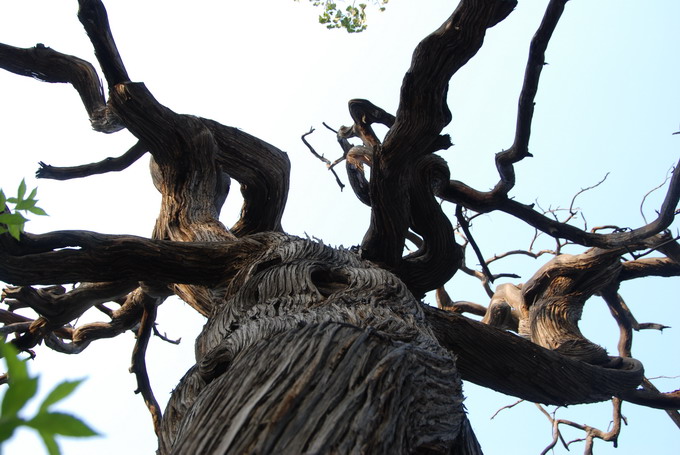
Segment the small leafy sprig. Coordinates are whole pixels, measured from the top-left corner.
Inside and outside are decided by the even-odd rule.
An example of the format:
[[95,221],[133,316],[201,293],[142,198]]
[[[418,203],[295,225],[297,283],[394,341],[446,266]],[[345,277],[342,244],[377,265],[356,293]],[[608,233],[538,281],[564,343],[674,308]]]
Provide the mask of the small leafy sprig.
[[[366,3],[359,3],[358,5],[353,1],[351,5],[346,6],[344,9],[332,0],[309,0],[314,6],[323,8],[323,12],[319,16],[319,22],[325,25],[329,29],[344,29],[349,33],[358,33],[364,31],[367,27]],[[372,4],[378,7],[379,11],[384,11],[389,0],[372,0]],[[339,0],[343,3],[345,1]]]
[[[27,189],[25,181],[22,179],[17,192],[17,196],[7,198],[1,188],[0,191],[0,233],[9,232],[15,239],[19,240],[21,232],[23,232],[25,223],[29,220],[19,212],[30,213],[37,215],[48,215],[42,208],[36,206],[38,200],[35,198],[37,194],[37,188],[34,188],[26,198]],[[11,210],[8,204],[14,204]]]
[[36,414],[31,419],[25,419],[19,415],[30,399],[36,395],[38,387],[38,377],[31,377],[28,372],[26,362],[18,358],[18,352],[12,345],[0,340],[0,353],[4,356],[7,366],[7,382],[9,386],[6,390],[0,406],[0,451],[4,442],[10,439],[16,429],[22,425],[34,429],[42,439],[49,455],[57,455],[62,454],[54,436],[87,437],[99,435],[80,419],[70,414],[50,410],[52,406],[72,394],[83,380],[61,382],[50,392],[40,405]]

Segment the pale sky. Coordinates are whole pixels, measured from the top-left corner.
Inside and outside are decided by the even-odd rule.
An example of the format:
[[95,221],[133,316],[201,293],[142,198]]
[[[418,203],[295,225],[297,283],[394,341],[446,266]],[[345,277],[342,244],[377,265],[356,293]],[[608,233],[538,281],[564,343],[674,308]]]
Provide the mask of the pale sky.
[[[290,0],[233,1],[109,0],[107,4],[112,30],[132,80],[145,82],[156,98],[174,111],[210,118],[240,128],[287,151],[292,162],[291,191],[283,225],[290,234],[315,236],[333,245],[358,245],[369,222],[369,211],[347,190],[341,193],[331,176],[298,139],[312,125],[318,130],[308,139],[331,160],[342,154],[333,137],[320,122],[336,127],[350,123],[346,102],[353,98],[366,98],[394,114],[396,110],[400,84],[414,46],[454,11],[455,0],[392,0],[385,13],[371,15],[367,32],[355,36],[318,25],[316,9]],[[569,1],[549,49],[538,96],[530,150],[535,156],[516,165],[518,185],[511,194],[523,203],[538,201],[543,208],[567,207],[575,193],[609,175],[604,184],[578,198],[589,227],[610,224],[634,228],[644,224],[639,209],[643,195],[661,183],[678,158],[680,119],[680,68],[676,57],[680,36],[680,2],[669,0],[642,3],[628,0]],[[40,204],[51,216],[33,219],[26,228],[33,233],[70,228],[150,236],[160,200],[150,181],[146,157],[124,172],[64,182],[35,180],[38,160],[55,165],[76,165],[122,154],[136,141],[127,132],[105,135],[91,131],[85,111],[74,89],[67,85],[48,84],[0,71],[1,187],[10,194],[24,176],[30,188],[38,185]],[[493,155],[512,144],[516,105],[530,39],[541,18],[546,1],[523,0],[508,19],[489,31],[484,49],[451,80],[450,105],[454,118],[447,130],[456,146],[443,153],[454,177],[483,190],[496,183]],[[78,356],[64,356],[40,346],[29,370],[42,375],[42,394],[64,379],[89,378],[61,408],[82,417],[106,437],[80,440],[60,440],[64,454],[153,453],[156,447],[150,416],[128,370],[134,337],[130,332],[113,339],[95,342]],[[0,0],[0,42],[25,48],[40,43],[96,63],[88,40],[76,17],[77,2],[60,0]],[[657,322],[675,327],[665,331],[636,333],[632,353],[644,362],[648,376],[680,376],[678,278],[625,283],[621,292],[639,322]],[[530,403],[523,403],[488,420],[496,410],[517,400],[464,384],[468,414],[486,454],[537,454],[551,441],[551,425]],[[193,341],[203,321],[191,308],[173,298],[159,308],[159,329],[171,338],[183,337],[179,348],[153,338],[146,357],[156,398],[164,405],[173,387],[193,362]],[[595,441],[597,454],[674,453],[680,445],[680,433],[664,412],[623,404],[629,426],[623,428],[616,452],[610,443]],[[493,214],[475,219],[473,232],[486,258],[511,249],[527,248],[534,232],[506,216]],[[595,298],[587,303],[582,328],[586,335],[615,353],[618,331],[603,301]],[[557,416],[607,430],[611,413],[609,404],[559,409]],[[477,282],[459,274],[446,286],[453,299],[489,303]],[[492,272],[517,272],[527,280],[541,263],[526,258],[495,263]],[[45,453],[36,435],[21,431],[4,453]],[[235,187],[222,213],[227,226],[237,218],[239,203]],[[653,219],[665,189],[649,196],[643,208],[648,219]],[[656,381],[661,390],[675,390],[679,378]],[[552,247],[554,242],[544,236],[536,249]],[[583,433],[563,429],[567,440],[581,437]],[[581,453],[582,442],[571,449]]]

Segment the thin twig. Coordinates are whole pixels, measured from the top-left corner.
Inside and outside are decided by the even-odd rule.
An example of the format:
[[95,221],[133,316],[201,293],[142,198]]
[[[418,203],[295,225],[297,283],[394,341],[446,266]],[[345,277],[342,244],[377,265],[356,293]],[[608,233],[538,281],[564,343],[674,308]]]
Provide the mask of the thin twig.
[[469,229],[469,224],[462,212],[462,206],[457,204],[456,211],[456,217],[460,226],[465,234],[477,257],[482,268],[484,274],[489,281],[493,284],[494,277],[491,273],[488,267],[478,246],[474,240]]
[[655,191],[663,187],[668,181],[671,177],[672,173],[674,169],[672,166],[667,173],[667,174],[664,180],[661,184],[656,187],[653,188],[644,195],[641,202],[639,209],[644,222],[647,224],[647,220],[644,214],[643,209],[644,204],[648,196],[652,194]]
[[337,183],[342,191],[345,186],[342,182],[337,174],[333,168],[333,164],[326,158],[322,155],[318,154],[312,146],[306,139],[306,136],[312,134],[315,130],[312,126],[309,131],[301,136],[301,139],[308,148],[313,155],[326,164],[327,168],[332,172],[335,177]]
[[181,341],[181,337],[175,340],[169,339],[165,333],[161,334],[158,330],[156,324],[154,324],[152,328],[153,330],[154,335],[164,341],[175,345],[179,345]]
[[603,178],[597,183],[589,187],[583,188],[574,195],[570,204],[569,208],[569,212],[573,214],[575,213],[574,210],[574,203],[578,196],[586,192],[599,186],[607,180],[609,173],[608,171]]
[[525,401],[526,400],[521,399],[509,405],[504,406],[499,409],[491,416],[490,420],[492,420],[502,411],[506,409],[510,409],[521,403]]

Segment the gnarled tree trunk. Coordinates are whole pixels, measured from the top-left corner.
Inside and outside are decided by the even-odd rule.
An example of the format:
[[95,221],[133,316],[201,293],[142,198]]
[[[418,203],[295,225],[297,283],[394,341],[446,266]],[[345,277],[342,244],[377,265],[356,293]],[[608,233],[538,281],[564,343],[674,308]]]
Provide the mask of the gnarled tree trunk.
[[[399,109],[394,116],[362,99],[349,102],[354,125],[337,133],[351,166],[371,165],[371,181],[357,171],[352,185],[360,200],[371,205],[371,224],[360,248],[345,251],[285,234],[280,223],[288,193],[289,163],[285,152],[239,130],[201,117],[177,114],[158,102],[143,84],[131,82],[111,36],[104,6],[97,0],[80,0],[79,17],[91,39],[108,85],[108,101],[91,64],[42,46],[27,50],[0,44],[0,67],[51,82],[71,82],[79,92],[95,129],[110,132],[126,127],[139,141],[120,159],[73,168],[42,167],[41,177],[65,179],[121,169],[147,152],[152,156],[151,173],[163,202],[151,239],[73,231],[23,236],[21,242],[0,235],[0,280],[23,286],[5,291],[16,307],[29,306],[41,315],[14,342],[26,350],[44,340],[53,349],[76,354],[94,340],[139,326],[133,369],[155,421],[160,454],[289,453],[482,453],[464,411],[461,378],[532,401],[562,405],[603,401],[615,396],[659,407],[677,407],[677,395],[653,401],[635,391],[644,378],[642,365],[627,355],[614,359],[583,338],[576,326],[585,300],[596,292],[608,292],[626,274],[649,273],[620,265],[623,246],[641,245],[669,226],[680,197],[680,170],[676,170],[659,219],[642,229],[608,235],[589,233],[557,223],[508,197],[514,182],[513,164],[527,156],[535,92],[546,46],[567,0],[552,0],[534,39],[519,107],[515,143],[496,157],[500,181],[490,192],[480,192],[450,178],[448,164],[435,153],[452,145],[449,137],[440,133],[452,118],[446,100],[449,79],[481,48],[486,30],[508,16],[516,2],[505,0],[463,0],[442,26],[419,44],[402,86]],[[601,248],[579,256],[559,258],[543,267],[525,287],[500,287],[482,323],[426,306],[419,300],[425,293],[444,285],[462,265],[463,253],[455,239],[453,226],[435,196],[480,212],[503,210],[554,236]],[[173,393],[163,417],[149,389],[144,366],[144,352],[158,306],[173,293],[209,319],[196,344],[196,361]],[[64,326],[88,308],[110,299],[122,303],[109,322],[74,328]],[[245,198],[240,220],[229,230],[218,219],[234,178]],[[84,282],[70,293],[58,287],[35,290],[30,285]],[[381,143],[370,127],[373,122],[385,124],[390,130]],[[416,238],[419,249],[403,257],[405,238]],[[364,145],[350,147],[348,137],[358,137]],[[18,322],[9,311],[3,322]]]

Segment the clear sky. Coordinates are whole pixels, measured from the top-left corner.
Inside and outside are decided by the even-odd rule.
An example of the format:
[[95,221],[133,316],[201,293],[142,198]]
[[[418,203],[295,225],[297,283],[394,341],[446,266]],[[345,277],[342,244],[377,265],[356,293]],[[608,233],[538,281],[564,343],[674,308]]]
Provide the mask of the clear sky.
[[[117,0],[106,2],[114,35],[132,80],[145,82],[158,100],[175,111],[209,118],[240,128],[287,151],[293,165],[289,203],[283,222],[288,233],[319,237],[329,244],[350,246],[360,242],[369,220],[369,211],[347,191],[341,193],[322,163],[313,158],[298,138],[312,126],[318,129],[309,139],[331,160],[342,153],[322,121],[336,128],[351,121],[345,105],[351,98],[366,98],[394,114],[400,85],[414,46],[454,11],[455,0],[392,0],[385,13],[371,15],[367,32],[358,35],[326,30],[316,22],[317,13],[310,5],[286,0],[233,1]],[[680,119],[680,68],[676,57],[680,36],[680,1],[666,0],[651,2],[574,0],[569,2],[550,46],[538,97],[530,150],[535,156],[516,165],[518,185],[511,194],[524,203],[536,201],[544,208],[567,207],[575,193],[609,175],[605,183],[577,199],[589,227],[610,224],[634,228],[644,224],[639,208],[643,195],[661,183],[678,158]],[[33,176],[39,160],[55,165],[75,165],[120,155],[136,142],[127,132],[105,135],[93,132],[76,92],[68,85],[52,85],[0,71],[0,187],[11,193],[24,176],[30,187],[39,186],[38,198],[51,217],[34,218],[27,226],[32,233],[69,228],[150,236],[160,199],[149,178],[147,157],[124,172],[65,182],[37,181]],[[493,155],[512,144],[516,105],[529,43],[547,1],[524,0],[506,21],[489,31],[484,49],[452,79],[449,101],[454,118],[447,130],[456,145],[442,155],[449,163],[453,177],[484,190],[496,183]],[[134,337],[128,332],[114,339],[95,342],[79,356],[64,356],[39,347],[30,371],[42,373],[43,391],[60,380],[87,377],[86,383],[62,407],[84,418],[106,437],[86,440],[61,440],[65,454],[153,453],[157,444],[142,397],[133,394],[135,380],[128,372]],[[632,353],[644,362],[649,376],[677,376],[656,381],[660,390],[675,390],[680,382],[678,279],[656,279],[624,284],[621,293],[640,322],[658,322],[674,327],[663,332],[636,333]],[[91,46],[76,17],[77,2],[60,0],[1,0],[0,5],[0,42],[25,48],[40,43],[95,63]],[[537,454],[552,440],[549,422],[528,402],[488,419],[496,410],[517,400],[465,384],[469,417],[487,454]],[[158,400],[164,404],[174,386],[193,361],[193,341],[203,321],[190,307],[171,299],[160,308],[159,329],[171,338],[183,337],[179,348],[153,338],[147,356],[151,382]],[[609,443],[595,442],[597,454],[678,453],[680,433],[664,412],[623,404],[628,423],[622,432],[616,453]],[[504,215],[489,215],[476,219],[473,231],[486,257],[512,249],[527,248],[535,232]],[[582,328],[585,334],[615,353],[618,331],[603,302],[595,298],[587,303]],[[606,404],[558,410],[557,416],[607,430],[611,408]],[[458,274],[446,287],[454,299],[489,303],[478,282]],[[494,264],[493,273],[516,272],[526,281],[544,260],[517,259]],[[43,453],[40,442],[31,434],[22,432],[4,453]],[[222,212],[227,226],[237,218],[240,202],[234,193]],[[643,211],[652,220],[663,196],[663,188],[648,197]],[[542,235],[536,249],[552,247],[554,242]],[[582,434],[564,429],[567,441]]]

